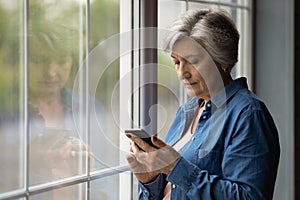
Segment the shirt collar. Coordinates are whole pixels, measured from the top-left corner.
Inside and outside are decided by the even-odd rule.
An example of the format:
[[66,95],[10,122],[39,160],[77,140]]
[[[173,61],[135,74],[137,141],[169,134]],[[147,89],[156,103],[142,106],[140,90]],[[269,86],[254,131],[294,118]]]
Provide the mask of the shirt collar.
[[[247,84],[247,80],[244,76],[240,78],[234,80],[224,88],[212,97],[210,97],[212,98],[208,101],[212,103],[218,108],[222,106],[237,92],[241,89],[248,88]],[[204,99],[200,98],[193,97],[189,99],[189,101],[185,104],[182,106],[183,110],[186,111],[197,108],[197,106],[199,106],[203,100]]]
[[242,89],[246,89],[248,88],[247,84],[247,80],[245,77],[243,77],[233,80],[231,83],[230,82],[227,86],[212,97],[211,98],[211,102],[218,108],[222,106],[236,93],[240,90]]
[[191,97],[186,103],[182,105],[182,108],[184,112],[191,110],[195,110],[198,106],[202,99],[199,99],[195,97]]

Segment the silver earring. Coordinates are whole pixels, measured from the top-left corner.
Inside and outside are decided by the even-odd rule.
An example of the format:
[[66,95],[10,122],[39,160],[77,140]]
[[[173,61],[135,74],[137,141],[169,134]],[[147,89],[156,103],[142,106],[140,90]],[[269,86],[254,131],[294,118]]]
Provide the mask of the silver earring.
[[230,68],[229,67],[225,67],[223,68],[222,68],[225,74],[229,74],[230,72]]

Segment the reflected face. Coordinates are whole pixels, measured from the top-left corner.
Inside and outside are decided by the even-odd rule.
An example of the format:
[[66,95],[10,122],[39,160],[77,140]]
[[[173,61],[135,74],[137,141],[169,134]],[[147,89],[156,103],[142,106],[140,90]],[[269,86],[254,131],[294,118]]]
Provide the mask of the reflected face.
[[29,57],[30,79],[30,89],[34,92],[38,92],[38,94],[50,95],[56,93],[60,92],[65,85],[68,79],[71,70],[72,64],[72,56],[57,56],[49,57],[38,55]]
[[209,99],[214,91],[218,80],[220,75],[214,62],[211,58],[207,51],[196,42],[190,39],[186,38],[180,40],[175,43],[173,47],[171,56],[173,59],[175,65],[175,69],[177,73],[179,80],[181,80],[189,97],[196,97],[200,98]]

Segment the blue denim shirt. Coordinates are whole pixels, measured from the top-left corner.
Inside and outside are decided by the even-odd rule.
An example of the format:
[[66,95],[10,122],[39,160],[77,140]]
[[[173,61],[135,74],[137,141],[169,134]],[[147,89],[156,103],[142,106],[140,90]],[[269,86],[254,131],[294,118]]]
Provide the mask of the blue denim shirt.
[[[215,95],[206,103],[205,108],[200,118],[195,132],[192,138],[181,148],[180,152],[181,156],[168,176],[161,174],[152,182],[147,184],[143,184],[139,183],[139,199],[153,199],[158,200],[163,198],[163,194],[167,181],[172,182],[171,199],[183,200],[188,199],[202,199],[206,200],[213,199],[223,200],[234,199],[272,199],[279,161],[280,151],[277,129],[271,116],[265,105],[259,98],[249,91],[247,87],[246,78],[239,78],[226,86],[224,90]],[[190,125],[198,106],[202,99],[192,98],[178,109],[175,119],[169,131],[165,140],[167,144],[172,145],[181,138]]]

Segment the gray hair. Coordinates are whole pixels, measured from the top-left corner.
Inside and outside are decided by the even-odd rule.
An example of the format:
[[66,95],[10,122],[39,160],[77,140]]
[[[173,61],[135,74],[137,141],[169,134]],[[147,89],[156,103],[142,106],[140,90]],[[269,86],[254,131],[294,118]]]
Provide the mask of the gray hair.
[[225,70],[230,72],[232,68],[238,60],[238,52],[239,34],[234,23],[225,11],[215,11],[208,9],[194,9],[186,12],[177,20],[172,24],[171,29],[169,35],[165,39],[165,45],[164,49],[167,51],[172,51],[173,45],[179,40],[185,37],[188,37],[197,42],[209,53],[212,58],[216,63],[224,66],[227,69]]

